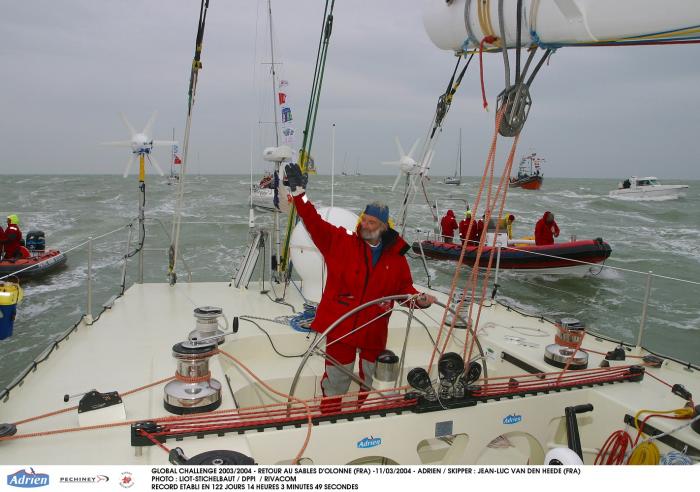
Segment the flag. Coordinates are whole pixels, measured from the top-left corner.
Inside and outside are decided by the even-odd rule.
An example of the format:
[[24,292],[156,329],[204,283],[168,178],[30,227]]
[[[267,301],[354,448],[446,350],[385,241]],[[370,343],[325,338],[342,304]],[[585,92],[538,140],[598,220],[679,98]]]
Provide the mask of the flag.
[[285,123],[292,121],[292,117],[291,110],[289,107],[283,107],[282,110],[282,122]]
[[182,164],[182,162],[181,158],[178,154],[174,154],[173,163],[173,164],[177,165]]
[[279,104],[281,105],[285,104],[286,100],[286,94],[282,92],[279,92],[278,95]]
[[288,81],[283,79],[282,78],[279,82],[279,86],[280,88],[287,87],[288,85]]

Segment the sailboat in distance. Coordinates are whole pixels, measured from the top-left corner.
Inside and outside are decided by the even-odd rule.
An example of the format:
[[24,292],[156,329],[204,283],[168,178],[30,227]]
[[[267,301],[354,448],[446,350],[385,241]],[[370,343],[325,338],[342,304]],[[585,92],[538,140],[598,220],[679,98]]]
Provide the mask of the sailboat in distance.
[[[444,183],[450,185],[455,185],[459,186],[461,184],[462,170],[462,132],[460,127],[459,134],[458,157],[454,176],[450,177],[446,177]],[[459,175],[457,174],[459,170]]]

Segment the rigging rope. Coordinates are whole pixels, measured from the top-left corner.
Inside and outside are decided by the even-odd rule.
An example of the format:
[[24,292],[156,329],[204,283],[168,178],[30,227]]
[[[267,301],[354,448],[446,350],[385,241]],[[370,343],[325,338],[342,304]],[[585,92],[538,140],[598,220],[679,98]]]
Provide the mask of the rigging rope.
[[188,101],[187,116],[184,136],[183,141],[183,154],[176,207],[175,218],[173,222],[171,236],[171,244],[169,250],[168,277],[170,285],[174,285],[177,280],[176,270],[182,217],[182,212],[184,197],[184,189],[189,147],[192,114],[195,98],[199,71],[202,67],[201,56],[203,44],[203,39],[206,20],[209,4],[209,0],[201,0],[197,34],[196,38],[195,51],[192,63],[188,93]]
[[[336,0],[326,0],[325,4],[322,28],[320,35],[315,68],[305,126],[303,133],[303,142],[299,154],[299,166],[303,174],[308,172],[307,164],[311,158],[311,152],[322,86],[329,43],[333,25],[333,11]],[[289,211],[285,238],[278,269],[285,272],[288,281],[291,276],[291,268],[288,268],[289,262],[291,234],[298,220],[295,206],[292,201]]]

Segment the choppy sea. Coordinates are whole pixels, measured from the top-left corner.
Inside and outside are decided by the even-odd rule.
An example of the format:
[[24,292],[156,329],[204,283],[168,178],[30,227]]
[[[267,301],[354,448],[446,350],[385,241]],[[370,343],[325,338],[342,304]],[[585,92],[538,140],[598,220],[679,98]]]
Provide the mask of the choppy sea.
[[[506,209],[516,215],[515,234],[519,236],[533,235],[535,222],[546,209],[553,212],[562,231],[561,239],[575,234],[579,239],[601,237],[611,244],[613,252],[606,265],[627,270],[604,269],[599,275],[587,278],[530,277],[502,275],[500,298],[529,312],[550,316],[572,315],[603,334],[632,344],[637,338],[647,276],[625,270],[654,273],[698,282],[700,273],[700,181],[691,182],[686,199],[651,202],[619,201],[606,196],[618,184],[613,180],[546,178],[540,191],[510,190]],[[4,176],[0,182],[0,217],[17,212],[24,232],[36,229],[45,231],[48,247],[67,250],[93,237],[118,229],[137,215],[138,193],[136,177],[106,176]],[[229,281],[248,241],[248,176],[187,176],[181,246],[194,281]],[[49,275],[24,282],[25,300],[20,304],[12,338],[0,342],[0,388],[5,386],[62,332],[74,324],[86,310],[87,249],[83,246],[69,253],[66,267]],[[653,350],[695,363],[700,363],[700,285],[653,277],[643,344]],[[168,186],[164,178],[149,175],[147,182],[146,214],[150,219],[146,243],[145,282],[166,281],[168,233],[175,208],[176,186]],[[128,232],[124,229],[94,242],[94,310],[118,293]],[[335,179],[335,204],[359,212],[366,202],[379,198],[398,210],[399,194],[389,192],[393,176],[340,176]],[[443,185],[434,176],[428,190],[441,209],[453,208],[458,216],[475,196],[479,178],[465,177],[460,187]],[[455,264],[434,260],[428,264],[434,286],[443,291],[449,289]],[[318,205],[330,204],[331,177],[314,176],[307,193]],[[414,227],[431,228],[430,210],[417,199],[410,212],[408,240],[412,239]],[[420,261],[411,259],[415,281],[425,284],[426,274]],[[130,262],[127,284],[135,282],[136,260]]]

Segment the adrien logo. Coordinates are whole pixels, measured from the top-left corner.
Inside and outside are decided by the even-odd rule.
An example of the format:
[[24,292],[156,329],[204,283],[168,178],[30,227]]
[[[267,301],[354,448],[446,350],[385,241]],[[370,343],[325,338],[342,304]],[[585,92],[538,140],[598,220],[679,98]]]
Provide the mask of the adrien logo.
[[382,439],[378,437],[368,436],[357,442],[357,448],[363,449],[370,448],[378,446],[382,444]]
[[503,424],[509,425],[516,424],[520,422],[521,422],[523,417],[521,415],[511,414],[503,418]]
[[18,471],[10,475],[7,475],[7,483],[9,486],[23,488],[35,488],[49,485],[49,475],[42,473],[36,473],[33,468],[30,467],[30,472],[28,472],[24,469]]

